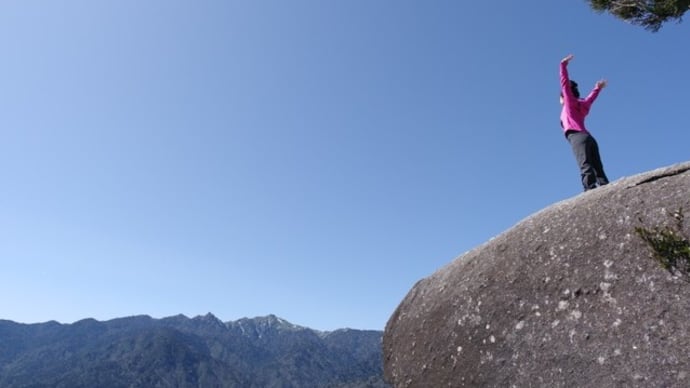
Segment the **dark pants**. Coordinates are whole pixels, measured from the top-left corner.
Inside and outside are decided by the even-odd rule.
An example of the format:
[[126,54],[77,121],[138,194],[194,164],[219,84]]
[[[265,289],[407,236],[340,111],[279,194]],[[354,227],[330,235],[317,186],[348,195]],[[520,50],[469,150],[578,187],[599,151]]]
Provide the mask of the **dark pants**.
[[568,140],[571,145],[573,152],[580,169],[583,187],[585,191],[592,189],[605,184],[609,183],[604,171],[600,156],[597,142],[589,133],[577,131],[568,131],[566,134]]

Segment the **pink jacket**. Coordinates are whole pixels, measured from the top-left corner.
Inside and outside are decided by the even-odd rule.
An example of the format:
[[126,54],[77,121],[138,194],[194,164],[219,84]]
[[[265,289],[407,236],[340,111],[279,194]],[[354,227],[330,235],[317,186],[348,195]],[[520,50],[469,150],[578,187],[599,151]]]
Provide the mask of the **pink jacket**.
[[563,96],[563,103],[560,118],[562,127],[564,132],[571,130],[580,131],[588,133],[584,122],[586,117],[590,110],[592,104],[597,97],[601,89],[596,86],[585,99],[577,98],[572,94],[569,77],[567,69],[567,62],[561,62],[560,67],[560,74],[561,92]]

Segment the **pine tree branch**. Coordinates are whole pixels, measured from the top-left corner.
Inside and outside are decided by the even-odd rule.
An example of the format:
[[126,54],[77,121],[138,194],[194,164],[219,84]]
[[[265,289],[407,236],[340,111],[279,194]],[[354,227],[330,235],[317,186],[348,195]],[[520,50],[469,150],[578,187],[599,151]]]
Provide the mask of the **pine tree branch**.
[[588,0],[593,9],[600,12],[608,12],[621,19],[636,25],[639,25],[653,32],[657,32],[661,28],[663,24],[671,20],[676,20],[680,22],[684,13],[690,9],[690,0]]

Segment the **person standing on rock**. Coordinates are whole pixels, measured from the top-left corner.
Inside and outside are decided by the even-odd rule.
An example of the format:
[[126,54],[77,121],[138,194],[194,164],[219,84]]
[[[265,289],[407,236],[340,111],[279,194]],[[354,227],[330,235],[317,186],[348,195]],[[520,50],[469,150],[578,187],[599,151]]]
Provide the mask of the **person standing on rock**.
[[560,80],[561,88],[560,101],[562,105],[560,120],[566,138],[571,145],[575,157],[580,169],[583,187],[585,191],[610,183],[604,171],[597,142],[585,127],[585,118],[588,114],[593,103],[607,83],[606,79],[596,82],[595,87],[587,97],[581,99],[577,82],[570,80],[567,67],[574,55],[570,54],[560,61]]

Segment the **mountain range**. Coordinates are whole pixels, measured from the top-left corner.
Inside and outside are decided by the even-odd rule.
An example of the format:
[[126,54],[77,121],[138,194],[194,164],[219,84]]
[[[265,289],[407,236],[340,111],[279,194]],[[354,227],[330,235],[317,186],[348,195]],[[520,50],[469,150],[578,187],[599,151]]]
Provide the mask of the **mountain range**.
[[350,388],[361,387],[380,388],[387,387],[383,380],[381,349],[382,332],[346,329],[324,332],[296,325],[273,315],[224,322],[210,314],[191,318],[181,315],[158,319],[147,316],[136,316],[103,321],[86,319],[70,324],[54,322],[24,324],[0,319],[0,387],[45,388],[112,387],[230,387],[253,388],[330,387]]

